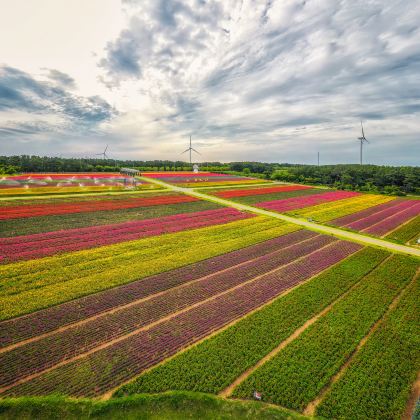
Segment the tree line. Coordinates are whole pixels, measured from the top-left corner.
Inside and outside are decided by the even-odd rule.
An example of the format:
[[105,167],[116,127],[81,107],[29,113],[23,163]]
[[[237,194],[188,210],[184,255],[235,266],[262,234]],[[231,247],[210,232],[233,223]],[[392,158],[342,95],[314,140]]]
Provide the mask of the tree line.
[[[351,165],[324,165],[320,166],[279,163],[247,162],[232,162],[228,163],[214,162],[204,162],[199,164],[200,170],[253,176],[280,181],[318,185],[324,185],[341,189],[400,195],[420,193],[420,167],[401,166]],[[22,155],[18,156],[0,156],[0,174],[7,174],[37,172],[113,172],[118,171],[122,167],[134,168],[140,171],[188,171],[193,169],[189,163],[181,161],[157,160],[148,161],[80,158],[46,157]]]

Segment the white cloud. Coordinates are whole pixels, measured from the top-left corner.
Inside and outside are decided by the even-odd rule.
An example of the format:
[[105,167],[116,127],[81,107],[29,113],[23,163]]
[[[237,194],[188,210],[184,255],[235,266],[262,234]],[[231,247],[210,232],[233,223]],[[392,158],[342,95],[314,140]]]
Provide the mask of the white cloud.
[[[96,2],[84,11],[80,32],[73,37],[65,23],[61,30],[55,22],[47,27],[58,35],[43,47],[37,34],[35,49],[42,59],[24,60],[10,53],[10,42],[5,63],[36,73],[35,67],[61,71],[72,78],[80,96],[99,95],[120,112],[93,135],[67,133],[58,140],[63,150],[91,151],[102,143],[109,143],[117,157],[158,158],[177,159],[190,133],[206,160],[248,160],[313,162],[319,149],[326,163],[357,161],[358,119],[366,120],[366,133],[371,142],[366,148],[366,159],[375,164],[418,164],[414,156],[419,155],[418,136],[420,129],[420,28],[420,7],[415,0],[384,2],[379,1],[293,0],[257,1],[169,0],[129,0],[121,6],[114,2]],[[48,18],[62,23],[64,12],[52,5]],[[61,53],[53,60],[53,50],[67,41],[69,46],[66,57]],[[42,19],[26,28],[26,43],[42,22]],[[83,3],[69,5],[69,16],[75,18]],[[43,142],[31,142],[32,152],[43,152]],[[13,6],[12,14],[16,19],[19,15]],[[50,1],[40,0],[39,4],[50,5]],[[108,4],[98,16],[102,3]],[[10,25],[0,31],[11,32]],[[21,38],[17,43],[25,49]]]

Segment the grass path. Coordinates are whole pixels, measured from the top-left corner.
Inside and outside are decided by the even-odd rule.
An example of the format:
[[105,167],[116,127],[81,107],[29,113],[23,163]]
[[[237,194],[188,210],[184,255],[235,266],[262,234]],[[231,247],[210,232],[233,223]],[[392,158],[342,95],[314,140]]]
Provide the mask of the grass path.
[[322,233],[332,235],[340,238],[349,240],[366,245],[384,248],[390,251],[420,257],[420,250],[409,246],[394,243],[384,240],[375,238],[361,234],[319,224],[305,220],[266,210],[220,198],[215,196],[211,196],[201,192],[196,191],[192,189],[175,186],[152,178],[140,177],[144,180],[165,187],[174,191],[181,192],[194,197],[214,202],[241,210],[276,218],[290,223],[299,225],[305,228]]

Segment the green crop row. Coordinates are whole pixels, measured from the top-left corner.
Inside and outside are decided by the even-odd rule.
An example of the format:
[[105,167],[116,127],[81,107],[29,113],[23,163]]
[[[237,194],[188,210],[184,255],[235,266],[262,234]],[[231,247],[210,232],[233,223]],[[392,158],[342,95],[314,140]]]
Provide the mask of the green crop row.
[[344,261],[321,274],[253,314],[243,319],[230,328],[190,349],[167,362],[142,375],[134,382],[121,388],[116,395],[132,394],[146,392],[162,392],[168,390],[189,390],[216,393],[227,387],[244,371],[255,364],[308,319],[312,317],[333,301],[376,266],[389,254],[382,250],[365,248]]
[[1,237],[8,237],[33,234],[53,231],[119,223],[138,220],[161,217],[182,213],[187,213],[214,209],[222,207],[218,204],[206,201],[196,201],[187,203],[169,204],[137,208],[111,210],[64,214],[60,215],[51,215],[28,218],[1,220]]
[[321,416],[339,419],[396,419],[402,417],[409,396],[411,384],[415,381],[417,373],[420,369],[420,337],[418,329],[420,324],[420,282],[418,278],[407,288],[396,307],[387,317],[384,322],[372,335],[356,356],[343,376],[338,382],[334,384],[317,411]]
[[266,240],[297,230],[296,226],[273,219],[260,216],[226,224],[153,237],[38,259],[14,263],[0,267],[0,296],[2,300],[0,311],[0,319],[7,319],[102,290],[123,284],[165,271],[176,268]]
[[338,372],[340,368],[355,349],[362,338],[367,334],[374,323],[383,316],[389,305],[399,292],[413,277],[418,267],[418,260],[396,254],[386,261],[370,274],[341,300],[334,305],[330,311],[305,331],[294,341],[258,369],[236,388],[232,395],[243,398],[251,398],[254,390],[262,391],[264,401],[273,403],[298,410],[302,410],[318,396],[323,387],[327,386],[332,376]]
[[413,219],[399,228],[387,235],[386,238],[404,243],[411,242],[411,239],[415,241],[420,238],[420,216],[418,216]]
[[366,195],[357,196],[331,203],[331,202],[326,203],[301,209],[294,210],[286,213],[286,214],[299,217],[309,217],[319,222],[324,222],[351,214],[395,199],[394,197],[390,197],[378,195],[372,195],[364,194]]

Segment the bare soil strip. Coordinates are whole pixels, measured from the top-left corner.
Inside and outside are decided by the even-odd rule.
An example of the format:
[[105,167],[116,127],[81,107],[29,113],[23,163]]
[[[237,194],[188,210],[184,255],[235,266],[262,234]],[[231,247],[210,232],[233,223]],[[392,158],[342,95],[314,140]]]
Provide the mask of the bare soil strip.
[[402,420],[411,420],[414,418],[413,415],[416,405],[416,404],[420,397],[420,371],[417,376],[416,380],[412,386],[411,390],[410,397],[407,403],[406,408],[402,417]]

